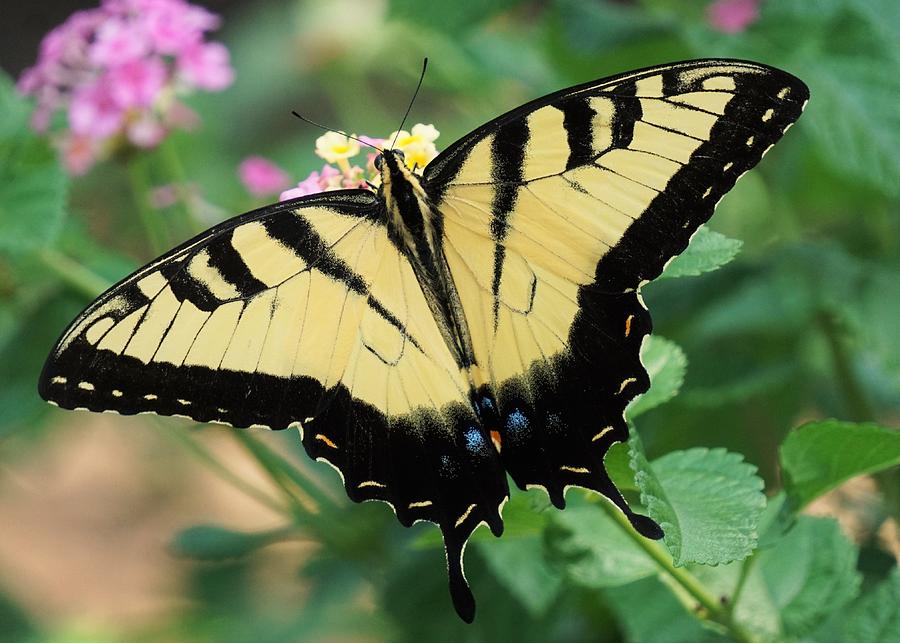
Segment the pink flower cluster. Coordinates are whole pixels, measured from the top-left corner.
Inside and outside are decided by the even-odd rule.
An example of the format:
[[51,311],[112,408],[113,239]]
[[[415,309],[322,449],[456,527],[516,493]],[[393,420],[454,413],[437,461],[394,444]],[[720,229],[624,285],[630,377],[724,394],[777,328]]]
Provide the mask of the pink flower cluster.
[[[260,156],[249,156],[239,165],[238,172],[240,180],[251,194],[258,197],[272,195],[280,193],[279,202],[321,192],[339,189],[368,188],[367,179],[377,180],[377,172],[374,167],[374,159],[377,154],[373,152],[367,154],[367,167],[351,166],[345,158],[335,159],[339,167],[329,164],[324,164],[321,171],[314,171],[305,179],[290,189],[284,189],[292,183],[287,172],[274,163]],[[382,139],[375,139],[361,135],[359,138],[369,144],[380,147],[386,142]]]
[[305,179],[301,181],[293,188],[282,192],[279,197],[279,202],[311,194],[338,189],[367,188],[365,173],[363,169],[357,166],[351,167],[349,172],[344,172],[326,163],[320,172],[314,171]]
[[759,17],[759,8],[760,0],[717,0],[707,6],[707,19],[711,27],[724,33],[733,34],[742,32],[751,24],[757,21]]
[[[249,192],[255,196],[274,195],[280,191],[279,201],[283,201],[321,192],[340,189],[376,189],[381,180],[380,174],[373,164],[378,152],[390,144],[393,149],[403,152],[407,165],[411,171],[418,173],[438,154],[434,141],[440,134],[433,125],[415,124],[410,132],[403,131],[395,132],[385,138],[374,138],[363,135],[350,137],[340,132],[330,131],[316,140],[316,154],[327,161],[320,171],[314,171],[305,179],[292,188],[283,190],[290,181],[287,173],[275,164],[259,156],[251,156],[244,160],[238,168],[239,177]],[[363,150],[365,146],[365,167],[350,164],[350,160],[359,155]]]
[[219,18],[205,9],[182,0],[103,0],[100,7],[76,12],[44,37],[36,65],[25,71],[18,82],[19,92],[37,98],[37,106],[32,117],[32,127],[39,132],[49,131],[54,113],[59,109],[67,112],[68,128],[59,132],[58,140],[68,170],[74,174],[83,174],[97,161],[123,145],[145,148],[155,147],[173,128],[187,128],[196,123],[196,117],[177,97],[194,89],[217,91],[230,85],[234,79],[228,51],[221,43],[205,41],[206,33],[219,27]]

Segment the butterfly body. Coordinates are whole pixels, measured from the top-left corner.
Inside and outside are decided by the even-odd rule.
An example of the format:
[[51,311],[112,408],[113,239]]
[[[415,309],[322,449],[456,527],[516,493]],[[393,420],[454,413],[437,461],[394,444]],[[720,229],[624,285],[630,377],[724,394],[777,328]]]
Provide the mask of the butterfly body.
[[789,74],[754,62],[700,59],[625,73],[546,95],[497,118],[454,143],[415,175],[395,152],[386,149],[379,160],[382,183],[378,189],[327,192],[273,205],[229,220],[170,251],[111,288],[74,320],[51,352],[39,382],[40,395],[61,407],[132,413],[152,412],[247,427],[299,428],[307,454],[338,468],[350,499],[388,501],[404,526],[423,519],[436,523],[444,535],[452,597],[458,613],[469,622],[474,616],[474,599],[463,575],[462,556],[467,539],[480,523],[500,536],[508,474],[519,488],[541,487],[560,509],[571,485],[597,491],[619,508],[642,535],[659,539],[663,532],[652,519],[634,513],[606,474],[602,459],[611,445],[629,437],[623,409],[650,385],[639,351],[653,324],[638,290],[682,250],[738,178],[753,166],[799,116],[809,96],[804,84]]
[[458,367],[464,370],[470,378],[474,374],[475,358],[460,299],[443,251],[443,228],[441,212],[434,204],[420,178],[406,166],[401,155],[391,150],[385,150],[381,155],[380,171],[382,180],[378,193],[384,204],[385,221],[389,237],[399,252],[403,253],[410,263],[440,332]]

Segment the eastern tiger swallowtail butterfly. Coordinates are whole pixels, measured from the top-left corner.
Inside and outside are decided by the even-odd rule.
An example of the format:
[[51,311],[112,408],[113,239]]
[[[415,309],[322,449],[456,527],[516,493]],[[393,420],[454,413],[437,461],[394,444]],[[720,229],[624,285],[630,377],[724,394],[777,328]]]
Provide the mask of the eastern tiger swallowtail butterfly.
[[444,538],[453,603],[462,619],[472,621],[476,605],[463,573],[463,551],[470,534],[483,522],[496,537],[504,530],[500,511],[508,497],[507,472],[519,488],[542,487],[560,510],[570,485],[597,491],[618,507],[643,536],[660,539],[663,531],[651,518],[633,513],[606,473],[602,460],[610,446],[629,437],[622,410],[650,384],[638,353],[652,323],[638,291],[680,253],[741,174],[753,167],[799,116],[808,99],[808,88],[794,76],[762,64],[728,60],[703,60],[658,66],[586,83],[539,98],[495,119],[450,145],[417,176],[388,148],[381,153],[379,190],[334,190],[268,206],[224,222],[172,250],[107,290],[68,327],[48,358],[39,382],[40,395],[61,407],[128,414],[149,412],[246,427],[299,428],[307,454],[338,469],[350,499],[389,502],[403,526],[423,519],[438,524]]

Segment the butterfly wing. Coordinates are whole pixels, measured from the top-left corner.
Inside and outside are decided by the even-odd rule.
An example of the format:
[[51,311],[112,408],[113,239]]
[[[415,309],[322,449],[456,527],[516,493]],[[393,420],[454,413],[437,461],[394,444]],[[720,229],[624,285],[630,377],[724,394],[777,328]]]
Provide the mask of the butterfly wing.
[[128,414],[150,412],[247,427],[259,425],[278,429],[299,425],[308,455],[327,461],[341,472],[347,493],[355,501],[376,499],[390,502],[403,525],[426,519],[442,526],[455,579],[454,595],[463,614],[475,610],[459,564],[465,540],[477,524],[485,521],[498,536],[502,527],[498,508],[508,495],[505,475],[496,453],[481,441],[465,381],[443,341],[409,263],[388,239],[375,195],[366,191],[331,192],[280,204],[233,219],[180,246],[117,284],[90,306],[65,331],[47,361],[39,383],[40,395],[59,406]]
[[616,503],[645,535],[661,536],[653,521],[634,517],[603,469],[603,458],[611,443],[628,439],[623,413],[628,401],[649,388],[649,378],[638,357],[643,339],[651,330],[651,320],[638,292],[641,284],[660,275],[667,261],[682,251],[698,227],[709,219],[717,202],[744,172],[754,166],[800,114],[809,96],[804,84],[789,74],[758,64],[734,61],[706,60],[655,67],[589,83],[541,98],[494,120],[451,146],[424,169],[428,190],[443,216],[444,252],[459,291],[485,385],[497,404],[496,427],[503,463],[519,487],[545,487],[555,505],[564,507],[564,491],[571,484],[599,491]]

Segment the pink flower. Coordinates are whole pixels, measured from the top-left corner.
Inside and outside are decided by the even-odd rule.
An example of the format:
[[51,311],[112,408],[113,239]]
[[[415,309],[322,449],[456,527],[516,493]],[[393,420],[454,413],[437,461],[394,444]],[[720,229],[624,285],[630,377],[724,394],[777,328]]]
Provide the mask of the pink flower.
[[111,89],[113,97],[120,106],[124,108],[152,105],[167,81],[167,73],[166,66],[160,58],[146,58],[133,60],[110,70],[106,77]]
[[[19,92],[36,98],[37,104],[31,119],[32,127],[39,132],[47,132],[56,139],[67,166],[73,172],[84,172],[101,157],[111,154],[124,145],[142,148],[157,146],[172,129],[190,129],[199,119],[184,104],[174,98],[176,90],[191,89],[220,90],[232,83],[233,77],[228,51],[222,44],[205,42],[206,32],[218,27],[219,19],[207,10],[183,0],[102,0],[101,7],[77,12],[43,37],[37,63],[22,74],[17,85]],[[50,131],[54,114],[59,110],[67,112],[69,131]]]
[[165,54],[178,55],[185,47],[201,42],[204,32],[216,29],[219,23],[218,17],[204,9],[179,0],[139,0],[137,3],[146,17],[148,33],[157,52]]
[[97,138],[103,138],[113,136],[124,122],[124,112],[119,104],[114,98],[110,84],[101,80],[78,88],[74,94],[69,109],[69,121],[72,131],[77,134]]
[[281,193],[279,197],[279,201],[284,201],[316,193],[323,191],[320,185],[320,174],[314,170],[305,180],[298,183],[296,187]]
[[369,137],[365,135],[361,135],[357,137],[360,141],[369,146],[373,148],[384,148],[386,142],[385,139]]
[[91,62],[99,66],[114,66],[138,59],[147,54],[149,49],[149,42],[143,25],[135,21],[129,21],[113,19],[108,19],[99,26],[94,37],[94,42],[89,46],[88,55]]
[[177,58],[177,65],[180,76],[188,85],[209,90],[220,90],[229,86],[233,82],[234,73],[230,65],[228,49],[219,43],[198,43],[182,49]]
[[270,161],[260,156],[250,156],[241,162],[238,171],[240,179],[249,192],[255,196],[263,196],[273,194],[282,190],[290,184],[290,179],[286,172]]
[[340,186],[346,189],[364,188],[367,187],[365,176],[365,170],[358,166],[352,166],[346,174],[342,178]]
[[713,29],[729,34],[740,33],[759,18],[759,0],[717,0],[707,6],[707,20]]

